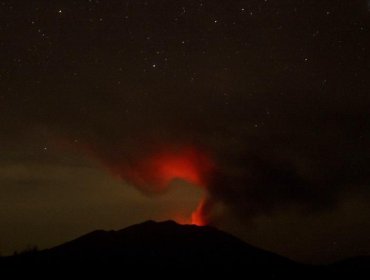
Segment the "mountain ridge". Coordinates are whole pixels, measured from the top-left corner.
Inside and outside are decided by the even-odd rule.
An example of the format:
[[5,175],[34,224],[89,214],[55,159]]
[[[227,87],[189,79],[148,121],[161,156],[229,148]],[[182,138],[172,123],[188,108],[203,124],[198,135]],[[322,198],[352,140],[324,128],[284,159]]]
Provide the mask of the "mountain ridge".
[[[118,230],[96,230],[70,241],[52,248],[13,256],[0,258],[0,268],[28,268],[42,270],[60,270],[60,268],[94,274],[98,270],[113,272],[123,270],[128,272],[141,273],[164,274],[171,275],[180,271],[184,272],[200,273],[208,275],[250,275],[264,279],[309,279],[313,277],[320,279],[340,274],[352,276],[354,270],[358,269],[356,259],[351,260],[350,265],[315,266],[302,264],[279,255],[250,245],[232,235],[210,226],[180,225],[173,221],[167,221],[157,222],[151,220],[137,224]],[[367,271],[367,258],[361,265],[361,271]]]

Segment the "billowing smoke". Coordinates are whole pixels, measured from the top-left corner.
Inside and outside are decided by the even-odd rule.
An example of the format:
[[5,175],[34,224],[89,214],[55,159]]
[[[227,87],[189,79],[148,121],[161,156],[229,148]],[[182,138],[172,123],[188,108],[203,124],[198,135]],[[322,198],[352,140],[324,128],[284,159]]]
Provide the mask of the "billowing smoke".
[[[149,195],[159,195],[169,190],[171,183],[175,180],[183,180],[195,186],[203,189],[207,194],[209,190],[209,185],[215,171],[216,166],[212,159],[211,155],[194,147],[186,146],[179,146],[170,145],[165,149],[163,148],[143,154],[141,158],[133,158],[128,162],[126,158],[122,158],[118,161],[114,163],[105,160],[105,165],[111,174],[120,180],[124,181],[136,187],[141,191]],[[188,220],[195,224],[202,225],[207,221],[204,218],[204,205],[208,202],[203,198],[199,203],[198,208],[194,210],[193,214]]]
[[[132,1],[127,5],[132,13],[126,29],[107,36],[107,31],[122,25],[122,9],[114,4],[100,3],[99,10],[107,11],[110,19],[99,22],[99,29],[90,29],[90,17],[81,18],[81,24],[76,25],[74,16],[62,18],[75,28],[60,29],[52,20],[50,34],[69,34],[68,40],[61,40],[61,46],[54,50],[54,59],[45,58],[46,68],[31,66],[34,58],[20,38],[29,38],[28,24],[20,35],[12,33],[15,53],[4,52],[12,65],[23,49],[25,64],[19,68],[20,73],[8,71],[12,81],[6,101],[1,102],[0,124],[3,128],[0,141],[4,142],[8,133],[10,139],[23,139],[19,133],[35,126],[36,136],[42,131],[75,140],[119,180],[126,181],[148,194],[157,195],[169,190],[171,179],[180,178],[204,189],[206,194],[192,217],[199,222],[216,223],[221,216],[231,214],[246,222],[259,215],[274,215],[287,209],[310,214],[332,209],[349,193],[368,194],[370,160],[369,81],[369,17],[365,1],[302,1],[285,0],[278,1],[208,1],[204,7],[199,7],[199,1],[189,1],[189,19],[173,20],[182,10],[170,1],[159,5],[157,1]],[[37,75],[45,78],[42,83],[25,80],[36,68],[40,71]],[[79,42],[78,48],[72,42]],[[98,42],[100,47],[92,48]]]
[[[345,154],[338,156],[336,150],[341,148],[340,143],[334,144],[326,142],[326,136],[318,135],[317,139],[323,141],[322,147],[312,146],[306,149],[298,149],[276,139],[272,143],[261,138],[256,141],[246,139],[254,150],[248,149],[233,151],[223,150],[223,145],[209,141],[213,148],[206,149],[196,145],[169,144],[165,145],[147,145],[151,148],[132,149],[137,153],[128,152],[126,157],[109,154],[109,156],[95,152],[96,156],[117,179],[127,182],[136,187],[146,194],[156,196],[168,191],[172,181],[178,179],[184,180],[203,189],[205,193],[189,220],[198,225],[207,224],[217,224],[219,218],[230,213],[243,221],[248,221],[260,215],[274,215],[286,210],[292,210],[304,214],[313,214],[332,209],[345,194],[347,189],[356,187],[360,190],[362,184],[366,184],[370,179],[364,170],[370,163],[362,159],[361,150],[351,149],[352,158],[348,158]],[[304,140],[297,137],[294,144],[303,146]],[[288,156],[300,152],[301,158]],[[345,139],[343,135],[337,139]],[[219,209],[226,209],[225,213]],[[117,155],[126,153],[122,152]]]

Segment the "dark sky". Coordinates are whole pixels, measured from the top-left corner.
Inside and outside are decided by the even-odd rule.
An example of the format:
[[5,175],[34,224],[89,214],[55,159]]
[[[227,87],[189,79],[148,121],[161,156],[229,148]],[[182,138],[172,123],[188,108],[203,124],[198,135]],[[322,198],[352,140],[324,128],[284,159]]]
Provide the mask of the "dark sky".
[[[214,0],[46,1],[0,1],[0,253],[7,254],[35,244],[42,248],[55,245],[97,228],[117,229],[149,219],[173,219],[185,221],[203,198],[202,218],[205,222],[235,234],[250,243],[301,261],[324,262],[362,254],[370,254],[370,109],[370,12],[366,0],[274,0],[222,1]],[[158,176],[163,172],[179,179],[163,182]]]

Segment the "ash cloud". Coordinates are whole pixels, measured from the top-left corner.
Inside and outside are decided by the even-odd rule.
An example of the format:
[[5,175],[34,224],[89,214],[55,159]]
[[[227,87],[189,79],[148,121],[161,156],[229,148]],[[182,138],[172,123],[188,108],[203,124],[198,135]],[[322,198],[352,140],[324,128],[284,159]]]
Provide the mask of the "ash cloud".
[[[49,34],[70,34],[70,39],[62,41],[45,68],[35,67],[32,55],[24,59],[29,63],[14,71],[12,77],[6,77],[13,91],[4,90],[10,97],[0,104],[2,109],[0,123],[5,141],[32,127],[42,127],[56,137],[68,138],[72,144],[75,138],[88,154],[116,173],[116,167],[132,168],[154,150],[179,146],[191,146],[209,151],[216,163],[217,169],[207,186],[208,193],[204,215],[213,223],[212,213],[219,202],[244,222],[259,215],[273,215],[290,207],[304,214],[331,210],[350,193],[368,193],[370,158],[370,120],[368,112],[370,83],[368,78],[369,44],[369,16],[364,11],[362,1],[343,1],[322,6],[312,1],[282,1],[265,4],[260,1],[250,1],[246,10],[263,11],[263,17],[243,17],[236,26],[225,24],[211,25],[203,11],[194,12],[191,20],[182,22],[180,27],[173,25],[172,15],[177,13],[176,7],[159,8],[151,1],[144,10],[139,1],[130,8],[138,15],[131,24],[136,40],[128,40],[126,32],[105,36],[112,26],[121,26],[121,15],[107,17],[96,30],[87,32],[88,17],[81,17],[81,24],[76,25],[71,17],[65,16],[65,27],[50,27]],[[148,29],[152,35],[150,41],[154,49],[160,49],[170,56],[172,65],[160,64],[154,70],[137,50],[146,49],[151,59],[157,59],[158,55],[147,50]],[[235,16],[230,7],[240,11],[240,3],[224,4],[208,2],[207,11],[219,17],[219,22],[232,22]],[[28,29],[21,25],[16,38],[10,33],[7,40],[28,55],[21,38],[27,38]],[[36,83],[23,79],[32,75],[43,83]],[[112,6],[105,4],[109,15],[116,15]],[[100,48],[90,48],[98,39]],[[99,64],[91,66],[90,56]],[[192,7],[199,1],[189,1]],[[67,75],[66,70],[79,75]]]

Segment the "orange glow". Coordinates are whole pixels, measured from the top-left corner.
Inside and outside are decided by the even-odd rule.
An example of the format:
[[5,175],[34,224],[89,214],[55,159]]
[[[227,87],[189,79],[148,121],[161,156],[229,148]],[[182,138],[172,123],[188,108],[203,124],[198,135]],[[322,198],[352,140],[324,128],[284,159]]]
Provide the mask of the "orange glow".
[[121,170],[122,177],[146,191],[157,193],[163,192],[169,187],[171,182],[176,179],[180,179],[201,187],[205,187],[207,183],[207,180],[213,168],[213,164],[207,155],[193,148],[184,148],[180,149],[157,152],[152,154],[133,165],[129,170]]
[[[180,148],[176,148],[163,150],[150,154],[143,158],[128,165],[121,164],[110,166],[111,172],[121,178],[134,185],[144,192],[150,194],[162,193],[168,189],[173,181],[177,179],[183,180],[207,190],[207,184],[210,176],[213,172],[215,166],[207,154],[192,147],[184,147]],[[203,199],[192,214],[191,219],[191,223],[200,226],[206,224],[202,216],[204,203]],[[185,219],[175,219],[182,223]],[[188,217],[187,222],[190,220]]]
[[[181,179],[189,182],[206,189],[209,176],[213,170],[214,164],[207,155],[192,148],[183,148],[183,149],[171,152],[163,152],[153,155],[147,162],[147,167],[150,171],[149,174],[152,174],[152,181],[156,182],[155,186],[161,190],[166,189],[174,179]],[[206,224],[206,223],[203,217],[203,213],[205,202],[203,198],[191,216],[191,224],[202,226]],[[178,220],[183,221],[183,219],[176,219]]]
[[177,179],[181,179],[200,186],[204,186],[205,182],[205,174],[208,170],[210,166],[209,160],[207,160],[202,154],[195,152],[197,151],[187,149],[176,153],[162,153],[154,156],[152,160],[151,164],[156,173],[159,178],[161,184],[165,185],[169,184],[172,180]]
[[177,213],[178,214],[173,214],[171,215],[172,219],[176,221],[178,223],[184,225],[190,225],[188,224],[199,226],[204,226],[207,224],[203,217],[203,209],[205,201],[203,198],[199,203],[196,209],[196,210],[193,211],[190,217],[185,217],[184,215]]
[[202,215],[205,202],[204,198],[203,200],[201,200],[196,210],[192,213],[191,218],[191,224],[199,226],[203,226],[207,223],[204,220],[203,215]]

